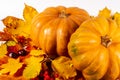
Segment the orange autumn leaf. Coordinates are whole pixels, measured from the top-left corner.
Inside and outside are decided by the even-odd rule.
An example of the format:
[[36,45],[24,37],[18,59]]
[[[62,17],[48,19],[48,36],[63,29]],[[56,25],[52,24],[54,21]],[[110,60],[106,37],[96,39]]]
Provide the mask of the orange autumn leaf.
[[106,7],[102,10],[100,10],[98,16],[102,16],[108,18],[112,17],[111,16],[111,11]]
[[29,37],[31,27],[30,26],[32,18],[36,15],[37,15],[38,11],[37,13],[37,10],[30,6],[26,5],[25,6],[25,7],[23,11],[23,14],[24,20],[16,17],[10,16],[8,16],[2,20],[4,25],[7,27],[3,29],[5,30],[4,31],[12,34],[13,35],[18,35],[22,36]]
[[3,68],[0,70],[0,74],[4,74],[9,73],[10,75],[14,75],[18,70],[19,69],[21,68],[23,64],[19,62],[19,59],[15,60],[17,59],[9,58],[8,61],[8,63],[4,64],[1,65],[0,68]]

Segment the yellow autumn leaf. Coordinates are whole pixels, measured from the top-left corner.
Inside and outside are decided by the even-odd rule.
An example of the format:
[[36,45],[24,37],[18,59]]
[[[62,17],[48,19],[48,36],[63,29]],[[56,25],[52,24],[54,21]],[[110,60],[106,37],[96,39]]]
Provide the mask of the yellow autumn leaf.
[[25,4],[25,7],[23,11],[23,16],[25,21],[27,22],[31,22],[31,20],[32,20],[34,16],[38,14],[38,11],[34,8]]
[[17,35],[15,34],[20,35],[23,31],[25,23],[24,20],[11,16],[8,16],[2,20],[4,25],[7,27],[3,29],[5,30],[4,31],[13,35]]
[[116,12],[113,17],[114,17],[114,19],[119,27],[120,27],[120,13]]
[[102,10],[100,10],[98,16],[102,16],[108,18],[112,17],[111,16],[111,11],[106,7]]
[[42,50],[31,50],[30,55],[35,56],[42,56],[46,53]]
[[25,26],[23,32],[25,32],[21,34],[23,35],[27,34],[25,33],[30,34],[31,26],[31,22],[34,16],[38,14],[38,11],[34,8],[25,4],[25,7],[23,11],[23,15],[25,22]]
[[7,27],[3,29],[5,30],[4,31],[12,34],[13,35],[18,35],[22,36],[29,37],[31,26],[30,26],[32,18],[36,15],[38,14],[37,10],[30,6],[26,5],[25,6],[25,7],[23,11],[23,14],[24,20],[16,17],[10,16],[8,16],[2,20],[3,24]]
[[77,74],[75,68],[73,66],[72,62],[69,58],[64,56],[61,56],[57,58],[52,61],[52,67],[54,71],[59,73],[59,75],[63,77],[65,80],[69,80],[70,78],[74,78]]
[[26,62],[27,64],[25,65],[27,65],[24,70],[23,72],[23,76],[28,79],[34,78],[39,75],[39,74],[42,69],[42,64],[39,62],[43,60],[43,57],[36,57],[32,56],[28,58],[27,57]]
[[15,60],[17,59],[9,58],[8,61],[8,63],[4,64],[1,65],[0,68],[3,68],[0,70],[0,74],[10,73],[8,74],[10,75],[14,75],[18,70],[19,69],[21,68],[23,64],[19,62],[19,59]]
[[1,44],[0,47],[0,58],[2,58],[6,56],[7,52],[7,48],[6,44]]

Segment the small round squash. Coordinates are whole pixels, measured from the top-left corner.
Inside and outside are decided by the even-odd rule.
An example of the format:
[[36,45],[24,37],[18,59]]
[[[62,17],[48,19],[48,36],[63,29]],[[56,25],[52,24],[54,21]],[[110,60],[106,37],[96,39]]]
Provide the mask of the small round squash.
[[69,41],[69,39],[71,35],[79,26],[82,22],[91,17],[89,15],[85,10],[81,9],[80,9],[76,7],[71,7],[67,8],[62,6],[57,6],[59,7],[49,7],[39,14],[33,18],[31,25],[31,38],[34,44],[45,51],[47,54],[52,55],[56,54],[60,55],[64,55],[64,56],[68,55],[67,45]]
[[74,65],[76,69],[82,71],[83,75],[84,76],[86,80],[116,80],[120,75],[120,28],[119,28],[114,20],[103,18],[105,17],[97,17],[84,21],[81,25],[72,35],[68,44],[68,50],[69,54],[72,59]]

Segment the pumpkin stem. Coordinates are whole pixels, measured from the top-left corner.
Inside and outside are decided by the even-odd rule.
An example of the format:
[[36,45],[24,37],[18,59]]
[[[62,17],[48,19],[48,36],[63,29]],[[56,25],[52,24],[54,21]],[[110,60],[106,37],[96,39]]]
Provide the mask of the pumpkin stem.
[[106,35],[105,36],[101,36],[101,44],[105,47],[107,48],[111,43],[111,39]]
[[69,16],[70,14],[68,12],[68,14],[64,11],[66,10],[62,10],[59,14],[60,19],[61,18],[65,18]]

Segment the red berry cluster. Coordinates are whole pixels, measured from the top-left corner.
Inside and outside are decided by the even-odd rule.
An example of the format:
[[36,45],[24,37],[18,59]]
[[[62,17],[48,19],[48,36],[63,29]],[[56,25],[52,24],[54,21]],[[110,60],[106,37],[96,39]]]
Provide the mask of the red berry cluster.
[[59,77],[59,75],[58,74],[53,72],[54,73],[49,74],[51,73],[47,70],[45,70],[41,75],[40,73],[40,77],[43,77],[40,79],[45,80],[56,80],[54,79]]

